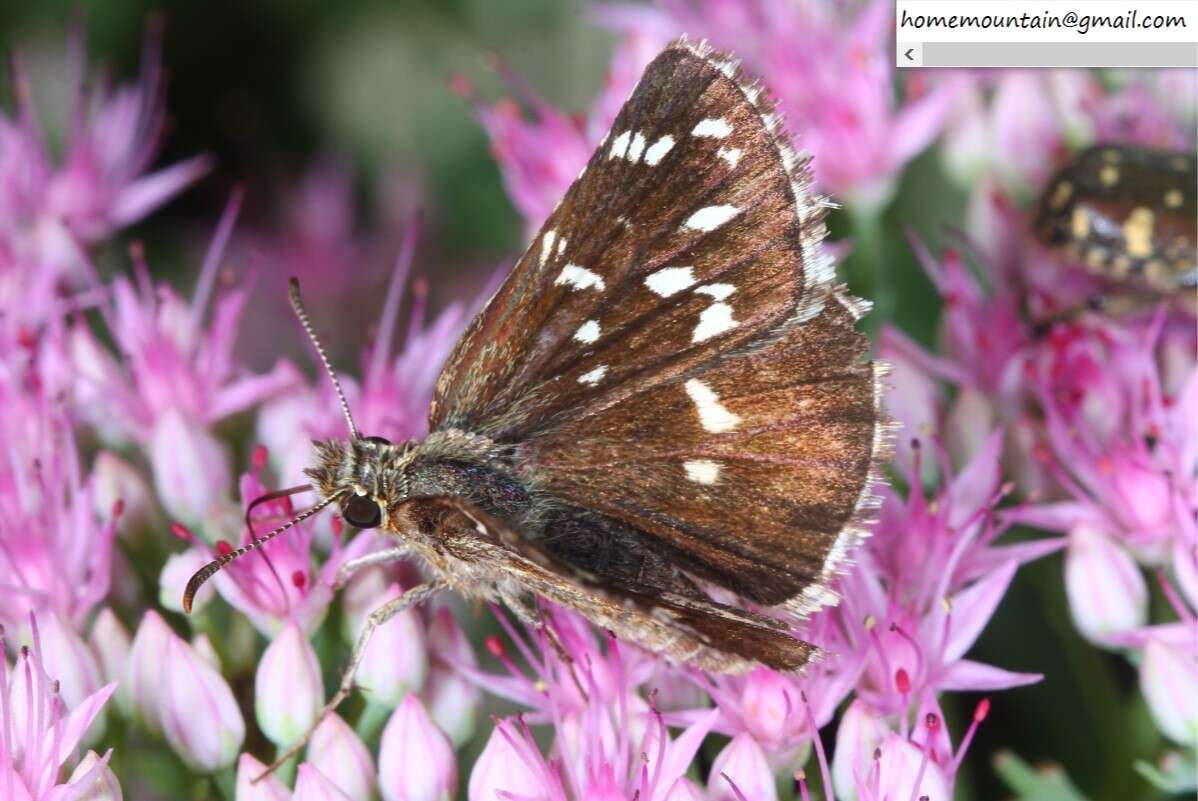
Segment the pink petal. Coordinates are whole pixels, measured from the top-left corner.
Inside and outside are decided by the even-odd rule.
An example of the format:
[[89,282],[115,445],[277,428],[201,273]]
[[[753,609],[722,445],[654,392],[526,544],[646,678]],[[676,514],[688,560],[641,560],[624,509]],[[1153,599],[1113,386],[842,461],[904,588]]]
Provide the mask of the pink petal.
[[72,710],[66,719],[57,754],[57,765],[62,765],[70,756],[106,702],[116,689],[117,683],[111,682],[86,698]]
[[946,663],[957,660],[968,651],[992,616],[1014,576],[1018,566],[1016,562],[1008,562],[955,596],[952,600],[952,621],[948,639],[945,645],[943,658]]
[[982,663],[962,659],[945,668],[936,684],[937,689],[948,691],[987,691],[1007,689],[1037,682],[1043,678],[1041,674],[1021,673],[1009,671]]
[[110,212],[111,221],[122,227],[134,223],[146,216],[209,171],[213,165],[213,160],[206,156],[197,156],[137,179],[119,193]]

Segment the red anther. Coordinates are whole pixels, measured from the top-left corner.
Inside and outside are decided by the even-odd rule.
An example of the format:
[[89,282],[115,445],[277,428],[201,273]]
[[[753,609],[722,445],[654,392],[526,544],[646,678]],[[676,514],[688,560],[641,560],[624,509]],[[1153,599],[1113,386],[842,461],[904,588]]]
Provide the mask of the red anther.
[[254,471],[260,471],[266,465],[268,458],[268,450],[265,445],[260,444],[253,449],[251,462]]
[[939,716],[935,713],[929,712],[925,717],[925,725],[930,732],[934,733],[939,730],[941,721]]
[[118,499],[113,503],[112,512],[112,516],[114,519],[119,517],[123,514],[125,507],[124,499]]
[[875,747],[873,754],[873,760],[878,761],[882,758],[882,753],[879,747]]
[[27,350],[35,350],[37,343],[37,336],[32,330],[22,325],[17,333],[17,341],[19,346]]
[[1001,485],[1000,490],[1000,495],[1005,496],[1009,495],[1015,491],[1016,486],[1013,481],[1008,481]]
[[344,529],[344,524],[342,518],[338,516],[333,516],[331,524],[332,532],[335,538],[340,539]]
[[304,571],[296,570],[291,577],[291,581],[294,587],[298,589],[303,589],[306,583],[306,575]]
[[177,522],[172,522],[169,527],[172,534],[185,542],[191,543],[195,541],[194,535],[184,524]]
[[216,543],[216,550],[218,555],[223,556],[231,554],[234,550],[231,544],[224,540],[221,540]]
[[503,659],[506,658],[506,650],[500,639],[496,636],[492,635],[485,638],[484,643],[487,651],[497,658]]
[[943,261],[955,263],[960,261],[960,253],[957,249],[951,248],[946,248],[943,253]]
[[973,716],[974,721],[980,723],[985,720],[989,713],[991,703],[989,698],[984,698],[978,703]]
[[895,673],[895,684],[896,688],[900,694],[905,695],[909,693],[911,688],[910,676],[904,668],[898,668]]
[[144,257],[144,243],[140,240],[133,240],[129,245],[129,253],[131,258],[136,261],[141,261]]

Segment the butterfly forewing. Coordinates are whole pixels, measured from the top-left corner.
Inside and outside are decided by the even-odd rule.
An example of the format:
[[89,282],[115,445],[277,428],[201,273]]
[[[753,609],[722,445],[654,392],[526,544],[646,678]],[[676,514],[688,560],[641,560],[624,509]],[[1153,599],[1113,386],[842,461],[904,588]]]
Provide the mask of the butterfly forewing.
[[794,195],[765,111],[714,61],[681,44],[668,49],[650,65],[593,158],[544,226],[510,278],[468,332],[442,376],[430,421],[433,427],[449,426],[482,431],[501,440],[518,440],[551,424],[557,414],[603,399],[608,404],[642,382],[660,380],[756,334],[790,315],[804,288],[804,267],[799,261],[801,229]]
[[672,550],[690,572],[760,603],[807,611],[828,597],[824,585],[836,563],[859,534],[858,525],[871,506],[870,483],[886,439],[878,415],[876,368],[864,361],[865,339],[854,328],[863,307],[832,288],[830,268],[817,254],[823,205],[808,190],[805,163],[793,152],[765,93],[743,81],[733,61],[679,41],[655,59],[617,117],[612,129],[518,265],[462,339],[439,380],[429,428],[475,431],[512,446],[524,477],[556,498],[624,521]]

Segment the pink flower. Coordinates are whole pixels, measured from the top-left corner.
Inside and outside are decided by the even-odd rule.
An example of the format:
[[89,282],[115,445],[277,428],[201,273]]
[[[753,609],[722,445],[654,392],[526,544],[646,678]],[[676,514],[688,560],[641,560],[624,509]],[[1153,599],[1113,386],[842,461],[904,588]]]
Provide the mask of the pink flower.
[[1153,718],[1162,732],[1172,740],[1184,746],[1193,747],[1198,741],[1198,658],[1192,648],[1180,648],[1162,638],[1152,638],[1146,645],[1140,670],[1141,688]]
[[1038,680],[1035,675],[1013,673],[963,658],[994,612],[1019,564],[1061,548],[1061,540],[1040,540],[1017,545],[994,545],[1003,528],[995,519],[995,504],[1009,488],[1000,486],[998,458],[1002,432],[994,432],[972,462],[955,475],[945,475],[943,487],[931,498],[925,498],[918,482],[919,460],[912,466],[909,497],[902,499],[888,490],[875,532],[858,557],[859,568],[841,580],[841,605],[829,612],[846,644],[827,646],[852,649],[865,655],[865,669],[857,685],[857,696],[881,714],[904,714],[908,707],[941,690],[991,690],[1017,686]]
[[255,712],[259,726],[268,739],[280,747],[287,747],[303,736],[316,721],[324,702],[324,691],[319,663],[312,647],[304,633],[296,623],[290,622],[269,644],[258,664],[255,679]]
[[1140,569],[1128,552],[1119,546],[1108,536],[1085,523],[1080,523],[1070,532],[1065,561],[1065,585],[1074,622],[1081,634],[1095,644],[1104,644],[1110,634],[1124,632],[1141,627],[1147,622],[1148,604],[1148,589]]
[[[272,639],[290,620],[309,634],[317,628],[326,614],[341,565],[347,560],[363,554],[373,544],[370,539],[361,535],[345,548],[335,539],[330,557],[318,567],[314,564],[312,520],[297,525],[284,536],[276,538],[252,554],[231,563],[214,578],[216,589],[227,602],[247,616],[259,631]],[[256,506],[252,517],[257,535],[292,518],[295,512],[290,496],[286,496]],[[268,458],[266,450],[260,447],[254,451],[252,469],[241,477],[241,497],[245,507],[268,492],[260,479]],[[176,526],[174,530],[209,558],[213,556],[185,527]],[[255,536],[244,526],[240,546],[252,542]],[[217,554],[233,547],[223,540],[217,543]],[[181,595],[186,579],[182,581],[176,584],[175,591]]]
[[70,116],[65,122],[67,144],[57,159],[42,132],[32,100],[29,79],[18,59],[13,90],[18,103],[14,119],[0,115],[0,306],[16,311],[15,319],[38,326],[66,308],[54,298],[59,288],[79,288],[91,275],[87,247],[138,221],[204,174],[211,164],[201,156],[146,174],[159,149],[164,120],[160,30],[151,30],[146,39],[139,82],[114,89],[104,81],[88,81],[83,73],[87,61],[84,30],[78,28],[70,39],[65,85],[72,88]]
[[563,798],[559,782],[542,771],[542,765],[536,762],[529,764],[522,755],[520,749],[526,745],[518,736],[514,725],[506,721],[498,721],[495,726],[483,750],[475,762],[471,772],[468,787],[468,801],[497,801],[507,795],[531,801],[556,801]]
[[0,593],[0,623],[18,627],[24,626],[31,611],[53,613],[75,628],[82,624],[93,607],[107,595],[110,582],[115,524],[122,508],[119,501],[99,516],[94,511],[92,482],[81,465],[69,415],[61,402],[41,394],[37,372],[27,372],[0,356],[0,472],[0,575],[4,576]]
[[368,749],[356,732],[337,714],[333,713],[326,716],[314,732],[307,748],[306,761],[318,769],[354,801],[368,801],[375,796],[376,781],[374,761]]
[[439,607],[434,612],[427,631],[427,641],[430,658],[430,668],[424,691],[424,699],[430,715],[440,729],[446,733],[455,747],[461,747],[473,737],[481,701],[479,688],[453,665],[461,665],[468,669],[476,669],[477,665],[473,649],[449,607]]
[[115,779],[105,766],[111,752],[98,760],[93,753],[83,759],[67,781],[61,782],[62,772],[115,689],[115,684],[109,684],[91,693],[75,704],[69,706],[58,692],[54,665],[44,660],[36,619],[29,617],[33,646],[21,648],[12,665],[8,663],[2,631],[0,637],[0,709],[0,793],[4,798],[28,801],[47,801],[92,792],[101,798],[115,786]]
[[592,104],[590,112],[580,119],[555,108],[534,94],[506,64],[499,62],[497,66],[531,112],[527,117],[516,102],[507,99],[488,106],[473,96],[473,91],[463,78],[455,78],[455,89],[471,98],[480,121],[491,140],[492,153],[501,168],[508,194],[525,219],[528,228],[534,230],[546,219],[587,161],[609,128],[620,108],[646,66],[660,48],[661,43],[657,36],[631,31],[617,47],[600,94]]
[[449,801],[456,797],[458,781],[456,760],[452,746],[445,734],[435,725],[416,695],[408,695],[392,714],[382,734],[379,757],[380,768],[379,787],[384,801]]
[[259,781],[254,781],[265,772],[266,766],[248,753],[242,753],[238,760],[235,788],[235,801],[290,801],[291,794],[286,786],[275,774],[271,774]]
[[291,801],[351,801],[351,799],[317,768],[309,763],[301,763],[298,769],[295,790]]
[[740,798],[751,799],[755,801],[777,801],[776,781],[765,755],[760,746],[748,734],[739,734],[715,757],[708,783],[708,796],[714,801],[736,801]]
[[88,328],[78,324],[72,331],[72,353],[79,375],[76,394],[78,412],[110,440],[135,442],[143,448],[151,462],[156,490],[169,515],[196,527],[227,497],[233,475],[226,447],[210,431],[212,425],[294,385],[298,374],[284,362],[265,375],[249,375],[240,369],[234,353],[237,327],[246,297],[246,289],[231,290],[218,299],[209,313],[209,301],[239,204],[236,196],[222,219],[203,266],[193,298],[185,303],[168,285],[152,285],[139,255],[135,254],[136,282],[120,276],[112,287],[112,303],[102,306],[104,322],[117,346],[120,362],[102,346]]
[[[417,609],[407,609],[375,629],[356,674],[355,680],[369,702],[387,707],[396,707],[409,693],[418,692],[423,687],[428,671],[428,654],[425,642],[425,631]],[[398,597],[401,591],[400,586],[393,583],[377,601],[376,607]],[[358,622],[358,628],[365,623],[363,619]]]
[[121,712],[127,715],[132,711],[132,700],[129,694],[126,679],[129,658],[132,644],[130,634],[110,608],[106,607],[101,609],[92,625],[88,641],[91,650],[96,658],[103,681],[118,684],[114,700]]
[[244,722],[231,689],[218,670],[201,656],[196,649],[173,633],[154,611],[145,614],[134,641],[130,662],[130,682],[135,704],[143,718],[153,730],[161,730],[172,747],[187,764],[197,771],[212,772],[232,764],[245,736]]

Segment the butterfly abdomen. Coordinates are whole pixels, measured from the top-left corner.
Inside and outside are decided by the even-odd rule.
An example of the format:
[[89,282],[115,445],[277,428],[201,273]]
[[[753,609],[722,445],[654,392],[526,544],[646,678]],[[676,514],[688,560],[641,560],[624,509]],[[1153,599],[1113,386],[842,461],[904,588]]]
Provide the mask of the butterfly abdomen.
[[1163,293],[1194,284],[1198,269],[1197,248],[1198,204],[1195,197],[1196,163],[1194,155],[1119,145],[1100,145],[1082,152],[1050,182],[1040,201],[1035,230],[1042,243],[1058,249],[1096,273],[1114,281],[1138,283]]

